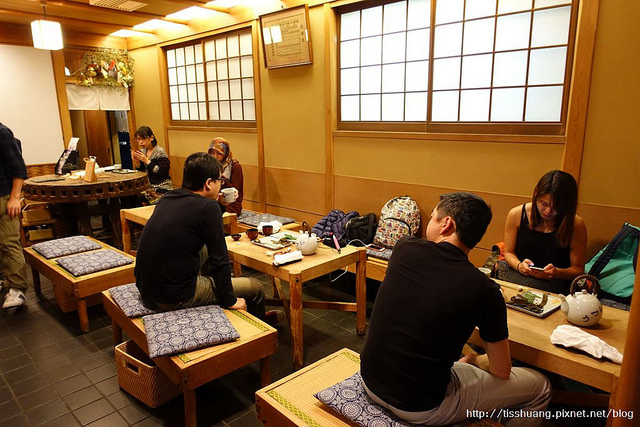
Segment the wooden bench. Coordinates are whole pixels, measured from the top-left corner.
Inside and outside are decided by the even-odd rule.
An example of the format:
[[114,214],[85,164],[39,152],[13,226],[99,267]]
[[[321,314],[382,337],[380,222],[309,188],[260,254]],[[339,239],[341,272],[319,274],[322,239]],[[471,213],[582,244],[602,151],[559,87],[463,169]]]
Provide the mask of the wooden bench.
[[[317,426],[326,427],[343,426],[358,427],[358,425],[339,414],[315,398],[314,394],[342,381],[360,370],[360,355],[348,348],[344,348],[278,381],[263,388],[256,392],[256,411],[258,419],[267,426]],[[481,426],[488,427],[501,425],[487,418],[476,422],[469,420],[461,423],[465,426]]]
[[[300,231],[302,227],[302,223],[296,221],[287,224],[283,224],[281,230]],[[250,228],[255,228],[253,225],[245,224],[237,221],[238,232],[244,232]],[[247,210],[254,214],[260,215],[264,215],[265,213]],[[246,209],[243,211],[247,211]]]
[[[152,359],[156,364],[172,382],[178,385],[184,394],[185,426],[197,426],[196,397],[196,388],[215,379],[256,361],[260,361],[261,371],[261,385],[264,386],[270,383],[270,357],[277,349],[278,342],[276,329],[244,311],[234,310],[224,310],[228,317],[240,336],[238,340],[174,356],[165,356]],[[113,299],[108,291],[103,291],[102,296],[103,304],[112,321],[114,346],[122,342],[122,330],[148,355],[148,347],[142,318],[128,318]]]
[[40,273],[48,278],[52,283],[56,301],[61,310],[66,313],[77,310],[80,324],[80,328],[83,333],[89,331],[89,323],[87,309],[88,305],[95,305],[100,303],[100,292],[115,286],[135,282],[134,272],[135,258],[104,243],[91,237],[87,237],[101,245],[101,249],[110,249],[125,255],[133,260],[131,264],[77,277],[68,272],[56,262],[56,258],[48,259],[30,247],[22,249],[26,260],[32,270],[34,289],[37,295],[41,294]]

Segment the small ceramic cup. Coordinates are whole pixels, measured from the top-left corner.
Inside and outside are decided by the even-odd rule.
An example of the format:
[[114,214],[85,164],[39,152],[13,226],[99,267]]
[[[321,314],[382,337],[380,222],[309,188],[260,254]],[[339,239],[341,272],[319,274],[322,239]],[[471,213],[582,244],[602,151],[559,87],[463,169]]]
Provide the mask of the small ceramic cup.
[[488,277],[490,277],[491,273],[491,269],[484,267],[478,267],[478,270],[485,274]]
[[256,228],[251,228],[246,231],[246,234],[250,240],[254,240],[258,237],[259,233],[258,229]]
[[262,232],[264,236],[268,236],[272,234],[273,232],[273,225],[263,225],[262,228]]
[[241,237],[241,234],[237,233],[236,234],[232,234],[231,236],[234,241],[238,241]]
[[227,188],[220,190],[223,195],[224,200],[227,204],[230,203],[234,202],[236,199],[237,190],[235,188],[231,187],[232,188]]

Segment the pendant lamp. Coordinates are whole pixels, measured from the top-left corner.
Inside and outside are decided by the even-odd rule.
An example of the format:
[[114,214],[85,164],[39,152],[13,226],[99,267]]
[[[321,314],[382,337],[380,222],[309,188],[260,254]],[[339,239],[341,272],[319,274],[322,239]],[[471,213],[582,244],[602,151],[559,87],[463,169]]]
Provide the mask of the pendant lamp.
[[46,1],[41,1],[41,3],[43,10],[44,19],[40,20],[31,21],[31,28],[34,48],[48,50],[58,50],[63,48],[63,43],[60,23],[52,21],[46,20]]

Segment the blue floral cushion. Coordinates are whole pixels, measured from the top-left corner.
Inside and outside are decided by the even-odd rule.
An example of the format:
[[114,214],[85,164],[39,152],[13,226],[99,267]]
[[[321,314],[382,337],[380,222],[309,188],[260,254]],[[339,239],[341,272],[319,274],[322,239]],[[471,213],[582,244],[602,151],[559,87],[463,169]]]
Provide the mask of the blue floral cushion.
[[372,401],[364,389],[360,372],[358,372],[347,379],[315,394],[314,396],[327,405],[347,418],[364,427],[374,426],[379,427],[408,427],[412,425],[395,417],[391,412]]
[[286,217],[269,214],[254,212],[253,211],[243,210],[239,216],[238,214],[237,221],[240,223],[256,227],[262,222],[268,222],[277,221],[284,225],[295,222],[293,218]]
[[366,252],[367,256],[371,256],[372,257],[381,259],[386,260],[388,261],[390,258],[392,253],[392,249],[386,248],[382,250],[366,249]]
[[103,250],[92,251],[68,256],[57,259],[56,262],[76,277],[117,267],[133,263],[133,259],[112,249],[101,249]]
[[131,283],[129,284],[121,285],[116,287],[110,288],[109,291],[113,299],[123,311],[127,317],[132,318],[144,316],[150,314],[156,313],[157,311],[149,309],[144,306],[138,289],[135,283]]
[[151,358],[186,352],[235,340],[241,337],[220,307],[215,305],[210,305],[148,315],[143,317],[149,353]]
[[34,244],[32,248],[48,259],[73,254],[84,252],[101,248],[100,244],[90,239],[86,236],[72,236]]

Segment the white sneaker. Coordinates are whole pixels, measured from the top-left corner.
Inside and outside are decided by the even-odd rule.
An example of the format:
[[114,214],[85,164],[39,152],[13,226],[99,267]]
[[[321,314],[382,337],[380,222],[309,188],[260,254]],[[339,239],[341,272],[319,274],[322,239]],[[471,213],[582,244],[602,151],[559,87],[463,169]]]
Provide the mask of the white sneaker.
[[2,308],[18,307],[24,304],[26,300],[23,292],[14,288],[10,288],[5,298],[4,304],[3,304]]

